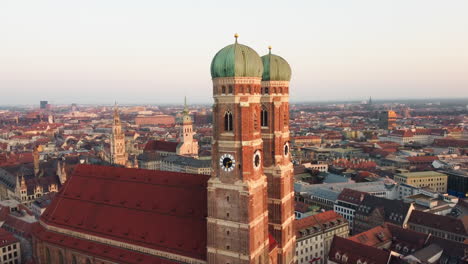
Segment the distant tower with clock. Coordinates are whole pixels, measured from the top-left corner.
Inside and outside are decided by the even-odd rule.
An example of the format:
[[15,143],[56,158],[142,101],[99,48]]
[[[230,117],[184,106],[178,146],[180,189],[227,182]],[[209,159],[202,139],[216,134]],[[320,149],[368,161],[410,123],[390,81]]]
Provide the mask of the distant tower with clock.
[[293,224],[295,218],[294,214],[293,167],[290,157],[289,134],[289,82],[291,78],[291,69],[287,61],[281,57],[271,53],[271,47],[269,47],[269,54],[262,56],[264,71],[262,77],[260,122],[264,156],[263,162],[264,172],[267,177],[268,189],[269,231],[278,243],[278,264],[289,264],[294,262],[294,257],[295,237]]
[[[263,133],[262,120],[264,95],[262,93],[262,77],[264,73],[264,64],[258,54],[250,47],[237,43],[237,34],[235,43],[227,46],[220,50],[213,59],[211,64],[214,104],[213,108],[214,122],[212,154],[213,160],[213,173],[208,183],[207,253],[207,263],[212,264],[257,264],[276,263],[276,256],[269,255],[270,236],[269,232],[268,183],[264,168],[264,156],[271,160],[271,154],[264,150],[265,143],[261,140],[267,136]],[[292,185],[279,185],[274,188],[291,188],[283,192],[288,194],[292,191]],[[289,157],[281,160],[286,170],[292,168],[288,165]],[[287,143],[289,135],[286,125],[285,137],[281,142]],[[287,110],[287,96],[283,97],[286,107],[282,106],[282,111]],[[289,210],[286,216],[280,218],[289,218]],[[280,228],[279,234],[284,231]],[[282,238],[282,234],[277,237]]]
[[127,165],[128,157],[125,148],[125,136],[122,130],[122,126],[118,110],[117,103],[114,107],[113,122],[112,130],[111,145],[111,163],[118,165],[125,166]]

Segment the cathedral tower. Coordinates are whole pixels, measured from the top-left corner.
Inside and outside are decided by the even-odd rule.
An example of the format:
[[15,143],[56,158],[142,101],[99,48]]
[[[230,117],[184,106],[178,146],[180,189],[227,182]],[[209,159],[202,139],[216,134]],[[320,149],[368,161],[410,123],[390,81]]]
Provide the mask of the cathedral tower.
[[122,127],[120,117],[118,111],[117,104],[114,108],[113,123],[112,129],[111,148],[111,163],[117,165],[126,166],[128,158],[125,148],[125,136],[122,131]]
[[180,135],[180,143],[177,147],[177,154],[185,156],[198,157],[198,142],[192,138],[195,133],[193,130],[193,123],[189,113],[185,97],[184,106]]
[[214,103],[213,109],[214,121],[212,161],[213,173],[208,183],[207,253],[207,264],[264,264],[270,262],[269,257],[268,215],[267,204],[267,179],[263,172],[263,147],[260,128],[260,100],[261,78],[263,71],[262,61],[257,53],[249,47],[239,44],[236,37],[235,43],[220,50],[213,59],[211,69]]
[[263,141],[264,159],[264,170],[268,183],[268,200],[269,222],[269,231],[278,243],[278,264],[287,264],[294,263],[295,254],[294,247],[295,247],[294,216],[293,166],[291,160],[289,141],[289,83],[291,76],[291,69],[286,60],[279,56],[272,54],[270,46],[270,53],[262,57],[264,70],[262,78],[260,124],[261,122],[261,136]]

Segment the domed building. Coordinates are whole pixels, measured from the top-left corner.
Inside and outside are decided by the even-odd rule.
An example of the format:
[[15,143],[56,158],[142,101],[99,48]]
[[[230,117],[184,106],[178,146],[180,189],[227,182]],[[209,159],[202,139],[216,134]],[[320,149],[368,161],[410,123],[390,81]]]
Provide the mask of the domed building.
[[211,66],[211,75],[213,79],[217,78],[236,77],[261,77],[263,73],[263,64],[261,59],[255,50],[245,45],[239,44],[236,37],[235,43],[227,46],[217,52],[212,61]]
[[279,56],[271,53],[271,47],[269,47],[269,54],[265,55],[261,57],[263,65],[264,70],[262,76],[262,81],[285,81],[289,82],[291,78],[291,68],[289,64],[286,60]]
[[[206,264],[293,264],[295,259],[294,250],[295,245],[292,166],[289,148],[289,84],[291,69],[284,59],[271,53],[261,58],[252,48],[238,43],[236,34],[235,43],[224,47],[215,55],[211,64],[214,103],[213,110],[212,172],[211,176],[186,173],[79,164],[65,186],[42,215],[33,232],[33,250],[36,263],[59,263],[104,264],[119,263],[142,264],[170,264],[175,263]],[[192,122],[187,116],[184,120],[188,126]]]

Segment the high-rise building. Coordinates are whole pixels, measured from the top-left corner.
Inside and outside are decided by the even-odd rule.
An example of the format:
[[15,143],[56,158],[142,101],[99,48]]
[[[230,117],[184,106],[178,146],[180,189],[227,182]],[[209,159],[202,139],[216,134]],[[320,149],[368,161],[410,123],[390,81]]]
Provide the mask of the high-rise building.
[[291,69],[287,61],[277,55],[272,54],[270,46],[268,54],[262,57],[263,66],[264,68],[261,85],[260,126],[261,135],[263,143],[264,163],[264,172],[267,177],[268,189],[269,232],[273,235],[278,244],[278,263],[283,264],[287,264],[292,263],[294,256],[294,251],[295,240],[293,223],[294,219],[293,164],[292,166],[290,151],[289,118],[289,82],[291,78]]
[[48,103],[48,101],[40,101],[40,109],[45,109],[43,110],[47,109]]
[[397,116],[396,112],[392,110],[388,110],[384,111],[381,111],[379,114],[379,126],[381,129],[390,130],[394,129],[396,128],[396,124]]

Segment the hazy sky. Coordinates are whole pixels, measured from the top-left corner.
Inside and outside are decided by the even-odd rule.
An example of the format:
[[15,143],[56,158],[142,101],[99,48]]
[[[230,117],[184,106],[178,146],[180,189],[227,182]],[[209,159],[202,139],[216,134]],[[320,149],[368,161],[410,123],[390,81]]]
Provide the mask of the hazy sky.
[[293,74],[290,91],[292,100],[340,100],[363,99],[371,96],[377,99],[395,98],[468,97],[468,0],[294,0],[270,1],[245,0],[229,1],[83,0],[33,0],[29,1],[0,0],[0,105],[13,104],[34,104],[43,98],[55,104],[70,103],[111,103],[115,100],[121,103],[182,103],[185,94],[192,103],[211,103],[211,78],[209,70],[211,60],[217,51],[234,41],[234,33],[240,33],[239,42],[253,48],[261,55],[266,54],[268,45],[273,45],[273,52],[287,59],[292,66]]

